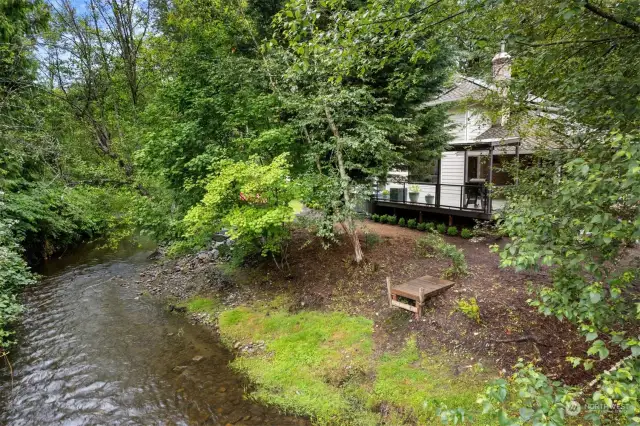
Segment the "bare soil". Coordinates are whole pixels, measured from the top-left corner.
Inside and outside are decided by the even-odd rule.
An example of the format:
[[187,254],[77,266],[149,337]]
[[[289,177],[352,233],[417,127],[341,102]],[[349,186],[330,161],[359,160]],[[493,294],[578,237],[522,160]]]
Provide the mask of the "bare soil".
[[[440,276],[448,266],[447,259],[425,258],[416,251],[416,240],[425,234],[415,230],[366,221],[362,223],[361,239],[366,259],[364,264],[356,265],[352,260],[352,247],[346,241],[325,248],[320,240],[301,230],[296,231],[290,246],[289,269],[281,270],[268,259],[253,262],[231,271],[201,254],[157,265],[143,273],[142,280],[148,292],[181,299],[197,294],[217,294],[226,305],[233,306],[258,300],[270,300],[282,294],[293,300],[293,309],[340,310],[374,319],[376,347],[381,352],[399,349],[408,335],[415,334],[419,345],[424,351],[440,351],[444,348],[470,363],[478,362],[509,372],[519,358],[537,363],[548,376],[573,384],[585,383],[606,366],[587,372],[580,368],[574,369],[566,360],[566,356],[584,356],[588,344],[571,324],[541,315],[527,303],[530,288],[548,284],[550,278],[544,271],[536,273],[519,273],[499,267],[499,257],[488,247],[501,241],[477,241],[445,236],[445,240],[463,250],[468,264],[469,276],[456,279],[456,285],[443,294],[429,300],[423,318],[416,320],[410,312],[389,307],[385,279],[389,276],[395,285],[425,275]],[[480,308],[480,322],[473,321],[458,310],[458,300],[475,297]],[[372,237],[366,238],[366,233],[378,235],[379,242],[371,244]]]

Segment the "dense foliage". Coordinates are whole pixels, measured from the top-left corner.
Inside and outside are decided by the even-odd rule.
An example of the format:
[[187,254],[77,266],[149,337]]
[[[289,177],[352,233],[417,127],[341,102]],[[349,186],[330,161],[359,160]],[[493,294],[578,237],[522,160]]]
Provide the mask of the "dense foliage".
[[[583,390],[552,382],[532,366],[521,364],[512,379],[496,383],[481,399],[485,410],[503,424],[561,424],[571,397],[594,406],[620,407],[624,419],[637,422],[640,354],[638,287],[638,264],[633,254],[640,232],[640,133],[640,58],[639,1],[535,0],[409,0],[395,3],[382,0],[196,1],[88,0],[81,5],[65,0],[0,1],[0,348],[10,340],[5,327],[20,314],[15,292],[34,281],[25,261],[36,262],[83,241],[101,237],[112,243],[143,231],[177,252],[206,246],[214,233],[225,229],[234,241],[237,256],[268,255],[284,267],[293,216],[292,201],[299,200],[316,211],[307,225],[328,243],[336,240],[336,228],[348,234],[357,262],[363,258],[356,222],[357,208],[392,167],[422,167],[438,156],[448,140],[445,110],[423,105],[447,85],[454,70],[489,79],[489,59],[504,39],[513,58],[513,80],[484,99],[492,118],[508,112],[508,122],[541,148],[528,169],[512,166],[519,185],[505,189],[509,202],[498,223],[512,239],[501,251],[502,266],[520,269],[549,268],[553,283],[539,288],[530,303],[542,313],[575,323],[591,346],[582,358],[569,359],[576,367],[598,372],[595,382]],[[430,246],[455,260],[461,256],[430,234]],[[611,420],[595,411],[585,413],[594,424]],[[440,224],[437,232],[457,234],[459,230]],[[449,271],[452,275],[466,272],[461,261]],[[443,412],[443,419],[458,419],[459,411]],[[383,223],[396,223],[396,216],[377,217]],[[408,227],[427,228],[401,218]]]

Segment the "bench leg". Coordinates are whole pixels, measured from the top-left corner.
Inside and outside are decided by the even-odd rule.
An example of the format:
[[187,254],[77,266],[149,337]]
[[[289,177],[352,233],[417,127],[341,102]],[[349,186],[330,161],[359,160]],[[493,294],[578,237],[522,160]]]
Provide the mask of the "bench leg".
[[424,288],[421,287],[419,290],[419,296],[417,301],[416,302],[416,309],[417,307],[416,314],[416,318],[417,320],[421,319],[424,302]]

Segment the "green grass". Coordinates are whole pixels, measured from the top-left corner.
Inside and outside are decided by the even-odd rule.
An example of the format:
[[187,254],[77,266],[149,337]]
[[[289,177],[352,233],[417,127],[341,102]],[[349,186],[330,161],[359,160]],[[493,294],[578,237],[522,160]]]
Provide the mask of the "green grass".
[[179,307],[185,307],[189,313],[206,313],[210,315],[215,315],[221,311],[223,307],[221,303],[217,298],[213,297],[195,296],[191,298],[178,304]]
[[304,312],[293,315],[283,311],[254,310],[242,307],[221,314],[219,320],[221,334],[228,343],[239,341],[245,343],[260,340],[266,341],[266,352],[255,355],[243,355],[235,359],[232,366],[248,375],[259,386],[252,396],[265,403],[276,405],[287,412],[310,416],[321,424],[339,424],[353,421],[352,415],[360,410],[339,390],[339,385],[349,380],[350,376],[367,369],[372,354],[373,344],[372,337],[373,325],[370,320],[360,317],[351,317],[341,313]]
[[243,352],[233,361],[232,366],[245,374],[257,385],[251,396],[264,403],[275,405],[286,412],[309,416],[316,424],[363,425],[379,424],[382,420],[379,408],[382,404],[393,407],[391,417],[392,423],[434,421],[437,408],[444,403],[449,408],[461,407],[476,412],[475,401],[484,384],[484,377],[466,377],[466,372],[454,377],[447,357],[435,358],[421,355],[412,339],[399,354],[388,354],[376,360],[373,341],[373,322],[365,318],[351,316],[338,312],[320,312],[306,311],[295,314],[265,305],[256,308],[242,307],[220,313],[219,321],[222,339],[229,345],[239,342],[244,344],[261,340],[266,344],[265,350],[251,353]]
[[386,403],[396,407],[395,414],[397,420],[410,422],[417,419],[420,424],[438,424],[437,411],[439,407],[462,408],[468,413],[475,413],[476,423],[478,419],[479,408],[476,403],[477,396],[484,388],[485,382],[489,379],[489,375],[472,368],[467,369],[457,376],[453,374],[451,362],[446,355],[422,355],[417,348],[415,338],[410,338],[399,354],[385,354],[378,364],[372,396],[374,404]]

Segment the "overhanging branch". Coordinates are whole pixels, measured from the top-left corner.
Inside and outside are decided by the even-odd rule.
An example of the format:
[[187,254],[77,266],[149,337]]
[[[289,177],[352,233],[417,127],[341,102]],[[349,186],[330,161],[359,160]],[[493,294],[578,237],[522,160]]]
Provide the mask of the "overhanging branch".
[[612,13],[592,4],[587,1],[584,5],[585,9],[596,15],[625,27],[637,33],[640,33],[640,24],[629,19],[622,17],[617,16]]

